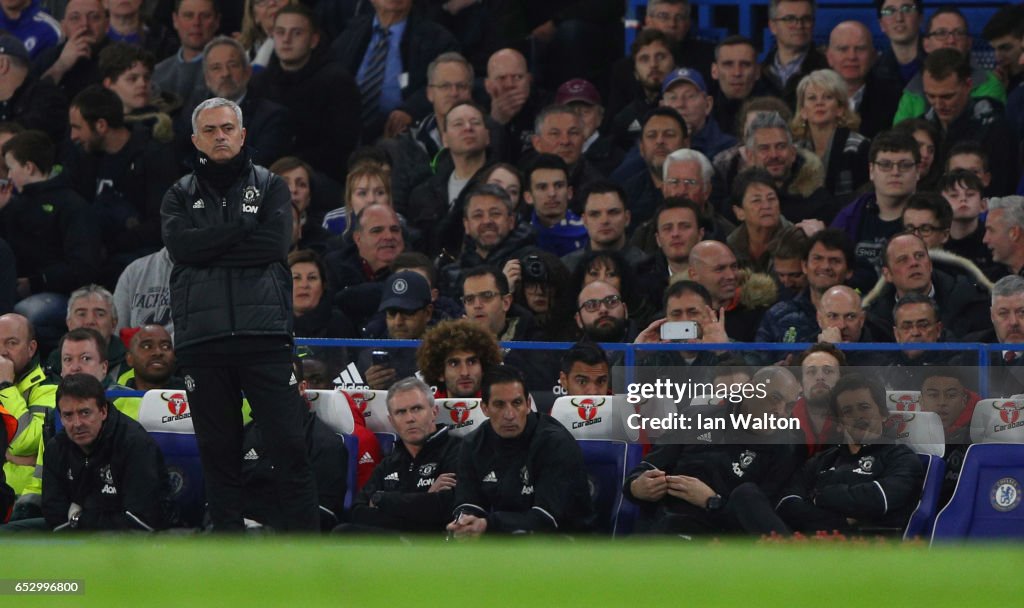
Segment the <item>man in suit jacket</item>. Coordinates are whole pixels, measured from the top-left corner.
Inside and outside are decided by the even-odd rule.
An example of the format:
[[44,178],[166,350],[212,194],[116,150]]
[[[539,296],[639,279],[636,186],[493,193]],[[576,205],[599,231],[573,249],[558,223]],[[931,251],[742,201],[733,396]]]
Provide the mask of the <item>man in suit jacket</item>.
[[411,15],[413,0],[371,0],[376,13],[353,19],[331,46],[331,56],[355,76],[365,97],[367,92],[364,85],[374,49],[386,36],[388,47],[383,83],[374,102],[380,105],[363,113],[370,121],[364,121],[364,140],[369,141],[382,133],[389,137],[404,130],[415,121],[421,120],[431,112],[431,106],[426,96],[427,78],[427,66],[441,53],[459,50],[457,41],[447,30],[433,22]]

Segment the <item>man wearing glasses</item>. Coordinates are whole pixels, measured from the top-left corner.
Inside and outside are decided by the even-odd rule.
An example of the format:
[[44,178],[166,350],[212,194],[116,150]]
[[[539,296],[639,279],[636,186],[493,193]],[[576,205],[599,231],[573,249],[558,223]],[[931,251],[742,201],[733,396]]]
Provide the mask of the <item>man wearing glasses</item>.
[[841,210],[830,226],[843,230],[855,245],[854,275],[849,284],[867,293],[877,280],[883,246],[890,237],[902,231],[902,213],[910,196],[915,192],[919,176],[920,151],[916,141],[908,135],[891,131],[880,133],[873,141],[869,153],[869,176],[875,191],[860,196]]
[[[505,275],[495,267],[485,265],[468,270],[463,279],[461,298],[466,310],[466,318],[481,327],[500,342],[539,340],[543,339],[533,320],[532,314],[525,308],[513,303],[508,280]],[[551,389],[557,382],[559,371],[557,361],[561,351],[531,350],[505,350],[504,361],[522,371],[526,379],[526,387],[530,392],[538,409],[549,412],[554,398]]]
[[[1002,83],[994,73],[976,65],[971,60],[970,52],[973,41],[968,29],[967,21],[956,7],[942,7],[932,14],[926,26],[922,44],[924,52],[929,55],[941,49],[955,49],[964,55],[971,63],[969,75],[971,97],[986,97],[994,99],[1001,104],[1006,104],[1006,92]],[[903,120],[924,115],[931,103],[926,96],[922,73],[918,71],[905,87],[893,123],[897,124]]]
[[815,70],[827,68],[828,64],[825,56],[814,47],[813,36],[816,6],[813,0],[772,0],[769,5],[769,28],[776,41],[776,46],[770,50],[762,65],[762,74],[771,94],[786,100],[791,107],[795,105],[795,95],[796,87],[802,77]]
[[651,0],[647,4],[644,27],[658,29],[670,37],[674,44],[673,54],[675,55],[677,64],[689,65],[700,71],[705,79],[709,78],[714,46],[691,35],[693,22],[691,15],[692,7],[688,0]]
[[[911,293],[899,298],[893,309],[893,330],[897,343],[936,343],[949,341],[950,336],[939,317],[940,309],[933,299],[923,294]],[[891,353],[893,357],[890,366],[897,368],[887,375],[888,385],[894,390],[905,390],[919,385],[924,366],[948,364],[951,359],[959,354],[955,351],[925,350],[903,350]]]
[[875,0],[875,6],[878,14],[879,26],[891,45],[880,54],[871,72],[880,79],[889,81],[896,80],[905,85],[919,72],[923,59],[923,52],[921,48],[920,24],[923,13],[923,0]]
[[595,342],[629,342],[635,337],[636,331],[628,319],[628,307],[623,301],[618,289],[603,281],[595,281],[583,287],[577,298],[577,311],[575,319],[583,337]]

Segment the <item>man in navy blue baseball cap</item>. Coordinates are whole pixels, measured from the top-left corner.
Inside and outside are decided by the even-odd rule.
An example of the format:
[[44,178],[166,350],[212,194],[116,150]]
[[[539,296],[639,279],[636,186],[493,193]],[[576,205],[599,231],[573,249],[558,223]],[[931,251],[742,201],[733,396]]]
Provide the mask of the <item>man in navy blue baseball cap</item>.
[[663,79],[661,105],[670,107],[678,111],[685,121],[691,135],[691,148],[699,151],[711,159],[719,152],[735,145],[736,138],[723,132],[715,120],[709,120],[714,104],[714,98],[709,94],[704,79],[698,71],[691,68],[683,67],[672,71]]

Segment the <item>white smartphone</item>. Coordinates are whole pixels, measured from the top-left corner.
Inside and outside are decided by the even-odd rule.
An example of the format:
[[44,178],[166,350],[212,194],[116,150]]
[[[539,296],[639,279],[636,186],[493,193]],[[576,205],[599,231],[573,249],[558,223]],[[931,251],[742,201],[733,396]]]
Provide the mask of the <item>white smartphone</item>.
[[661,339],[667,341],[691,339],[699,339],[701,336],[700,327],[698,323],[694,321],[679,321],[675,322],[666,322],[660,326],[660,335]]

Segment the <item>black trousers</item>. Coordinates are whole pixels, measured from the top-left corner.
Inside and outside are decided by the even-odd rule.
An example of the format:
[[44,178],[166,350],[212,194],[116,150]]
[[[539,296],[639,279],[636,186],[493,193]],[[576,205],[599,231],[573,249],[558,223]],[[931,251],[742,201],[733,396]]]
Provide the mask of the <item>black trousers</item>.
[[292,381],[290,353],[283,353],[257,364],[246,364],[244,355],[232,358],[222,366],[183,366],[182,371],[187,380],[189,402],[204,472],[209,512],[214,532],[240,532],[244,530],[243,519],[242,462],[243,427],[241,404],[243,392],[251,406],[253,419],[266,431],[265,451],[273,463],[285,530],[318,532],[320,527],[315,479],[308,459],[303,420],[308,411]]
[[666,512],[654,521],[651,527],[651,533],[696,535],[740,532],[757,535],[774,533],[786,535],[790,530],[776,513],[764,492],[755,483],[744,483],[739,486],[727,497],[724,508],[720,512],[711,513],[688,504],[672,512]]

